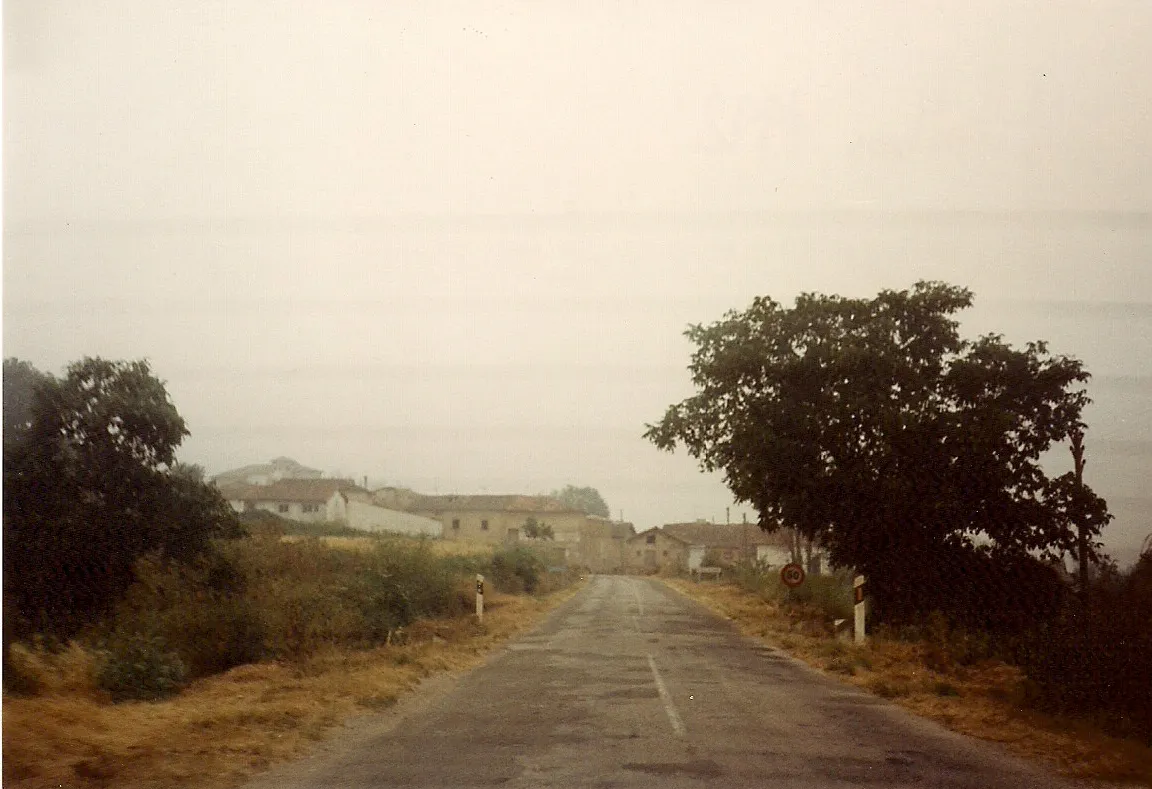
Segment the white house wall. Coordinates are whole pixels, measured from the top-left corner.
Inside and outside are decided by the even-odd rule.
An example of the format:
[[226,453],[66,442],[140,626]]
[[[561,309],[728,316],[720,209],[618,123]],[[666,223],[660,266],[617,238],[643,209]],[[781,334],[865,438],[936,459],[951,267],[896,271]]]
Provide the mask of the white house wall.
[[764,563],[771,567],[779,567],[791,562],[791,553],[786,549],[769,545],[757,545],[757,561]]
[[384,508],[360,501],[351,500],[346,502],[346,514],[345,519],[349,527],[365,531],[378,532],[390,532],[417,536],[440,537],[442,533],[442,525],[439,521],[412,514]]
[[254,503],[254,509],[268,511],[288,519],[303,522],[324,522],[327,518],[327,507],[323,504],[307,504],[295,502],[259,501]]
[[698,569],[702,566],[705,555],[707,551],[707,546],[689,546],[688,553],[687,566],[690,571]]
[[328,500],[325,506],[326,512],[326,519],[330,522],[348,520],[348,503],[344,496],[337,490]]

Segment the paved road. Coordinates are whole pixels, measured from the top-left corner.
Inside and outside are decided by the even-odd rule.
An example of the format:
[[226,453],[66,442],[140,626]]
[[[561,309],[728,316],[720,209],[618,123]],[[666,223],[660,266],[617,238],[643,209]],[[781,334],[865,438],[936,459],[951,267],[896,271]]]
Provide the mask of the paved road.
[[363,738],[350,750],[267,776],[259,786],[322,788],[503,786],[510,787],[844,787],[848,786],[1014,788],[1071,786],[987,747],[916,718],[898,707],[819,675],[775,651],[743,638],[726,622],[655,581],[602,575],[552,614],[545,623],[443,693],[390,724],[387,732]]

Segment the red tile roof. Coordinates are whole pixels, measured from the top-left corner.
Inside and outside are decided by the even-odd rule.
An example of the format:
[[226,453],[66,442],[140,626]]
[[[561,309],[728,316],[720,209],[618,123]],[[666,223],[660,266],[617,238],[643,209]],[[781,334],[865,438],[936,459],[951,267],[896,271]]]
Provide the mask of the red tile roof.
[[654,527],[627,538],[624,542],[631,543],[638,542],[641,538],[645,538],[651,533],[661,533],[666,537],[675,541],[680,542],[686,545],[692,545],[691,541],[685,539],[658,527]]
[[578,511],[565,506],[559,501],[549,496],[508,495],[483,495],[419,495],[411,507],[412,511],[492,511],[542,513],[569,513]]
[[220,491],[228,501],[270,502],[325,503],[336,491],[353,490],[360,490],[351,479],[284,479],[268,485],[235,485],[221,486]]
[[738,548],[762,545],[775,545],[787,547],[789,543],[788,531],[780,530],[771,534],[760,529],[758,525],[737,523],[727,524],[697,523],[664,524],[663,531],[691,544],[719,548]]

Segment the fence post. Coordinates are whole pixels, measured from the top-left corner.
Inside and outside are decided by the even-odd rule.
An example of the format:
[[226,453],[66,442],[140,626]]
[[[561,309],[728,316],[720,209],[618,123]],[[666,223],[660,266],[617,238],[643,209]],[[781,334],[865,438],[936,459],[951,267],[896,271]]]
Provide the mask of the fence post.
[[865,590],[865,577],[861,575],[856,575],[854,581],[854,640],[856,644],[861,645],[865,643],[866,637],[866,613]]
[[476,614],[479,621],[482,623],[484,611],[484,576],[477,573],[476,580]]

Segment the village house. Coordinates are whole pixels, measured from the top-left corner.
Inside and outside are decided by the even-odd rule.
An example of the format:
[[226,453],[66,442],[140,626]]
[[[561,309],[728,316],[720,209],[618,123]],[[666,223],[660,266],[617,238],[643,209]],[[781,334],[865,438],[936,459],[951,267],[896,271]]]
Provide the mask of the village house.
[[632,525],[592,516],[566,506],[550,496],[510,495],[424,495],[402,488],[389,487],[374,491],[373,500],[377,505],[402,510],[439,521],[444,539],[502,544],[512,544],[531,539],[525,530],[530,521],[551,531],[551,537],[535,541],[537,545],[554,549],[558,560],[599,573],[619,572],[623,567],[622,542],[634,533]]
[[[570,548],[579,544],[586,517],[582,511],[567,508],[557,500],[547,496],[507,495],[414,495],[406,501],[408,511],[438,520],[442,525],[444,538],[450,539],[494,543],[516,542],[526,537],[523,530],[529,518],[533,518],[538,525],[551,527],[555,544]],[[385,498],[377,494],[377,501],[383,503],[394,500],[397,494],[390,491]]]
[[686,570],[690,543],[680,538],[655,527],[626,539],[624,546],[624,569],[633,572],[653,573],[664,572],[681,572]]
[[617,522],[595,516],[587,516],[581,534],[578,555],[579,564],[596,573],[612,573],[621,572],[625,567],[624,547],[626,540],[635,534],[633,523]]
[[[753,561],[770,568],[778,568],[792,561],[792,531],[784,528],[770,535],[754,524],[739,523],[720,524],[698,521],[690,523],[675,523],[648,530],[627,539],[624,546],[624,566],[628,571],[673,573],[694,571],[703,566],[724,566]],[[808,566],[809,572],[819,572],[820,552],[816,549]]]
[[421,537],[440,538],[443,532],[441,523],[434,519],[415,514],[381,506],[367,490],[353,488],[338,490],[328,502],[328,511],[331,518],[343,522],[351,528],[368,532],[383,532]]
[[235,511],[240,512],[259,510],[270,512],[287,519],[303,522],[320,523],[339,523],[354,529],[370,532],[384,532],[437,538],[442,534],[441,524],[433,519],[380,506],[369,491],[358,487],[351,479],[284,479],[270,484],[258,485],[234,485],[221,487],[221,492]]
[[234,510],[241,513],[257,510],[267,511],[288,519],[303,522],[323,522],[338,520],[338,511],[329,512],[329,503],[337,492],[348,490],[358,490],[354,482],[348,479],[283,479],[269,484],[246,484],[218,485],[221,492]]
[[770,567],[779,567],[791,561],[791,530],[782,529],[770,534],[755,524],[742,523],[715,524],[704,521],[668,524],[662,527],[664,532],[679,538],[689,544],[686,568],[690,571],[707,564],[726,565],[755,561]]

